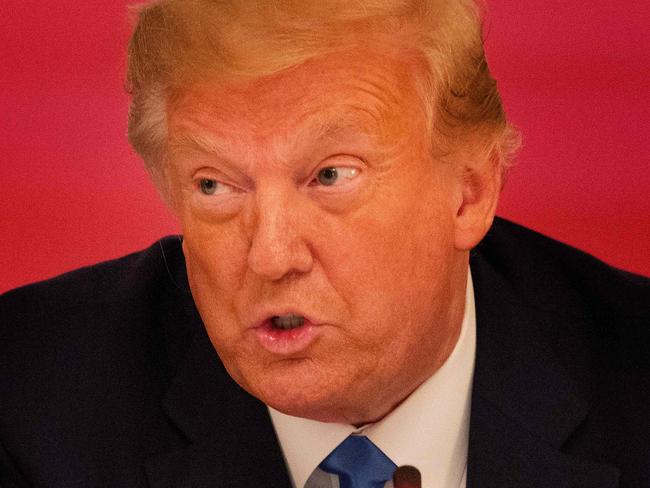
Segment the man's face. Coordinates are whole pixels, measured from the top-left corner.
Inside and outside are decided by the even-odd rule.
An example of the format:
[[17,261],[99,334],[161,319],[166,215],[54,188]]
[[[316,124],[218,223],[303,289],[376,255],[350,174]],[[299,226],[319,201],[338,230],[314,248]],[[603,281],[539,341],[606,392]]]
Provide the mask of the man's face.
[[220,86],[200,85],[187,90],[169,108],[170,179],[171,197],[182,226],[188,275],[192,293],[213,345],[232,377],[255,397],[288,414],[328,421],[363,423],[381,418],[440,366],[456,343],[464,300],[467,252],[454,248],[454,221],[462,194],[455,164],[433,160],[424,109],[414,90],[415,64],[363,49],[348,54],[323,57],[286,72],[266,78]]

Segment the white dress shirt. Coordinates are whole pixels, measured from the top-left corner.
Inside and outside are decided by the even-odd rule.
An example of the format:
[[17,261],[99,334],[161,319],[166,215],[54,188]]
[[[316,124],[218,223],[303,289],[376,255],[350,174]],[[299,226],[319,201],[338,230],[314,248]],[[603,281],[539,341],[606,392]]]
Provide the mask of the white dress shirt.
[[399,466],[407,464],[417,467],[422,473],[422,488],[465,488],[466,482],[467,458],[471,394],[476,344],[476,322],[472,275],[468,273],[465,309],[459,338],[451,354],[443,365],[394,410],[380,421],[357,428],[348,424],[326,423],[287,415],[268,407],[295,488],[303,488],[307,480],[323,459],[349,435],[354,433],[365,435]]

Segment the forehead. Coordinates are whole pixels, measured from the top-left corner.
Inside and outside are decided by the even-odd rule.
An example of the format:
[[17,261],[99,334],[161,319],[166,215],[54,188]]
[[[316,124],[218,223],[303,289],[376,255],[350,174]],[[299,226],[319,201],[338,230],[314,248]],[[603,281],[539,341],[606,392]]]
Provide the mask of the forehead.
[[179,94],[170,105],[168,113],[169,133],[171,141],[183,139],[184,135],[209,131],[210,135],[227,140],[252,138],[259,141],[295,134],[296,130],[304,130],[324,136],[353,127],[371,133],[385,133],[398,128],[405,129],[404,122],[423,117],[424,111],[416,87],[416,78],[422,74],[422,66],[417,57],[359,50],[331,54],[307,61],[301,65],[276,74],[258,79],[213,85],[204,82],[190,87]]

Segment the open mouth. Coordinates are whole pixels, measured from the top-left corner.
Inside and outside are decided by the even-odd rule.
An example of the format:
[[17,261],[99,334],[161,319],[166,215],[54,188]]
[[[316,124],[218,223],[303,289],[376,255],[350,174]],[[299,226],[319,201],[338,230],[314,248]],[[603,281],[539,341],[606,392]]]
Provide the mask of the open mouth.
[[254,328],[257,339],[260,345],[268,351],[275,354],[288,355],[299,353],[307,349],[310,345],[321,333],[320,328],[309,319],[308,317],[291,312],[286,314],[269,316],[258,327]]
[[291,330],[297,328],[301,326],[305,323],[305,318],[301,316],[292,313],[287,315],[277,316],[273,316],[270,321],[271,325],[274,329],[287,330]]

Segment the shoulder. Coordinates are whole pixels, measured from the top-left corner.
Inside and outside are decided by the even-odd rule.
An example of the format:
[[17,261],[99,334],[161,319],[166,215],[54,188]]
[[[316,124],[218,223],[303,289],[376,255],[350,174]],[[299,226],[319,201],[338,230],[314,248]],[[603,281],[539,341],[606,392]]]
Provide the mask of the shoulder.
[[94,466],[92,476],[108,472],[110,463],[118,459],[122,464],[111,467],[120,472],[135,469],[136,461],[167,444],[178,442],[176,434],[168,428],[161,406],[162,398],[184,357],[191,339],[191,328],[200,324],[185,279],[183,255],[178,237],[160,239],[147,249],[124,257],[67,273],[52,279],[12,290],[0,297],[0,442],[27,474],[35,480],[49,470],[61,474],[61,485],[91,485],[80,471],[67,465],[70,459],[77,459],[80,466]]
[[[136,403],[141,412],[150,401],[144,393],[155,399],[160,394],[184,351],[188,339],[187,324],[194,320],[191,296],[183,284],[184,264],[179,239],[173,237],[160,240],[147,249],[121,258],[70,272],[49,280],[18,288],[0,296],[0,398],[4,398],[0,405],[0,438],[42,436],[54,425],[60,443],[95,425],[119,424],[119,419],[129,417],[122,408]],[[78,414],[73,421],[71,411]]]
[[[93,350],[114,343],[121,337],[132,339],[145,333],[153,322],[149,317],[163,302],[178,292],[177,282],[184,275],[178,270],[183,267],[182,252],[177,238],[170,237],[159,240],[147,249],[113,260],[69,272],[51,279],[11,290],[0,296],[0,356],[8,360],[0,362],[0,373],[4,375],[4,369],[17,370],[19,363],[27,368],[40,364],[47,359],[54,361],[66,357],[69,365],[76,360],[72,348]],[[31,360],[27,362],[26,355],[31,356]]]
[[[515,414],[525,418],[532,411],[548,415],[544,408],[564,385],[580,399],[584,416],[579,428],[561,448],[564,452],[617,466],[622,470],[621,486],[645,486],[650,478],[647,461],[650,422],[647,412],[650,398],[650,280],[612,267],[588,254],[508,221],[497,219],[485,239],[473,252],[471,266],[475,287],[477,314],[477,369],[475,373],[490,392],[501,392],[507,400],[502,404],[522,406]],[[502,386],[516,384],[518,388],[508,389]]]
[[7,361],[0,361],[0,374],[5,375],[7,369],[16,374],[43,366],[48,361],[52,364],[64,363],[67,369],[84,361],[95,362],[87,355],[96,354],[99,358],[103,352],[119,343],[126,348],[140,337],[146,336],[156,324],[155,314],[162,312],[161,306],[179,293],[184,284],[178,282],[184,278],[182,253],[178,238],[170,237],[159,240],[147,249],[113,260],[72,271],[51,279],[12,290],[0,296],[0,356]]
[[536,308],[579,316],[601,314],[635,317],[650,320],[650,279],[615,268],[584,252],[519,225],[498,217],[485,238],[473,252],[472,265],[481,274],[496,276],[511,291]]
[[[589,396],[609,382],[617,389],[622,386],[621,378],[634,378],[650,392],[650,279],[617,269],[577,249],[505,220],[498,219],[485,239],[473,252],[471,267],[476,289],[477,313],[491,313],[491,323],[496,323],[510,335],[516,335],[525,339],[535,337],[550,345],[568,373],[575,378],[581,389]],[[509,316],[507,322],[499,319]]]
[[50,279],[14,289],[0,295],[0,313],[5,314],[19,314],[25,318],[33,318],[41,313],[63,310],[73,314],[88,309],[90,304],[108,305],[112,302],[132,301],[144,294],[150,294],[153,286],[163,289],[172,284],[173,279],[169,266],[174,264],[182,257],[178,237],[166,237],[156,242],[147,249],[116,259],[81,268]]

